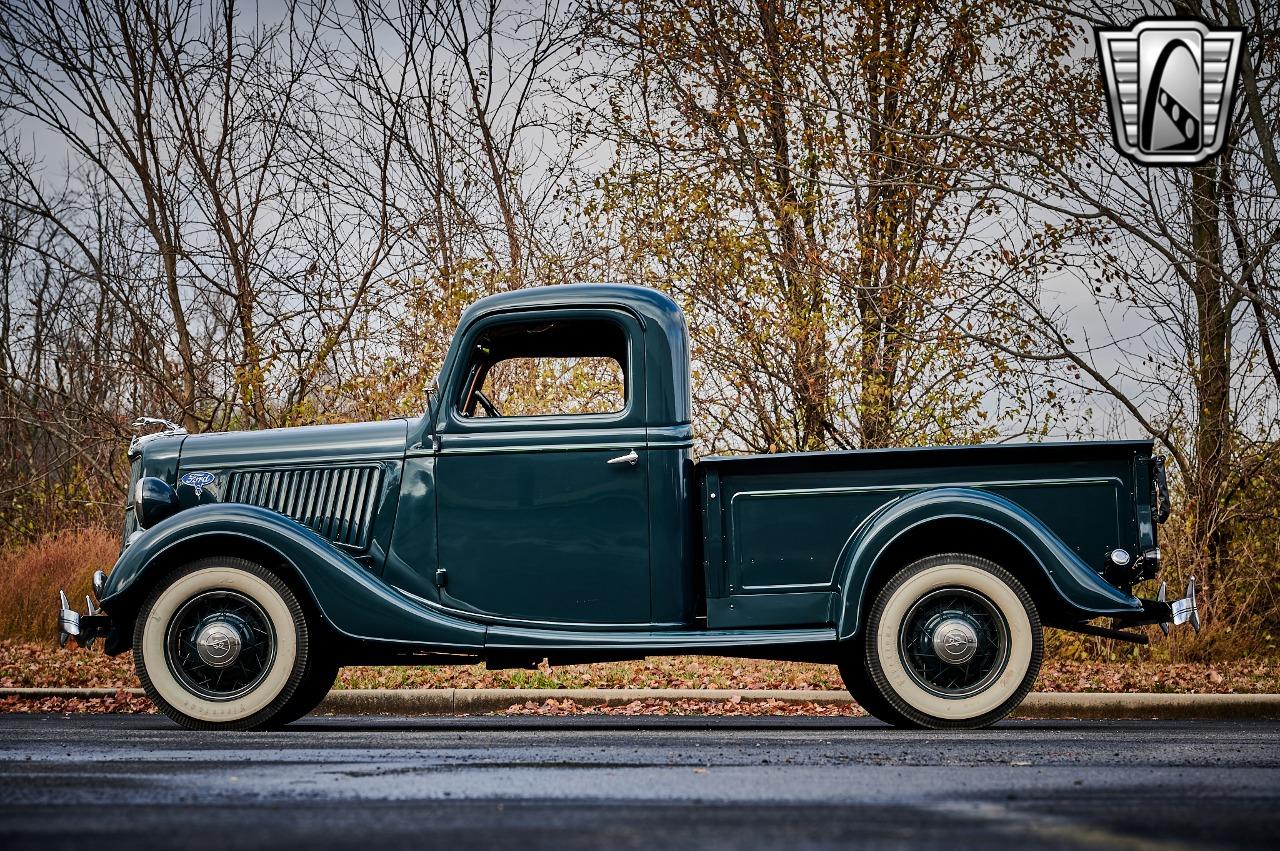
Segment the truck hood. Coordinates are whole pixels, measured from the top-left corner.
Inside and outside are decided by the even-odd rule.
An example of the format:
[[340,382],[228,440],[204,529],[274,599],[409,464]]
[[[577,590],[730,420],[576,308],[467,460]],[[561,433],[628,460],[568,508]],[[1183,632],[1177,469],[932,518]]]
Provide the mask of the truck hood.
[[297,464],[316,464],[399,459],[404,455],[409,427],[408,420],[402,420],[191,435],[184,440],[179,463],[182,472],[214,469],[230,466],[240,468],[263,467]]
[[[179,510],[222,502],[252,505],[282,514],[307,527],[334,546],[376,568],[386,553],[399,493],[400,473],[411,423],[403,420],[183,436],[172,482],[178,494]],[[131,520],[126,520],[126,538],[131,532]],[[151,449],[144,450],[144,468]]]

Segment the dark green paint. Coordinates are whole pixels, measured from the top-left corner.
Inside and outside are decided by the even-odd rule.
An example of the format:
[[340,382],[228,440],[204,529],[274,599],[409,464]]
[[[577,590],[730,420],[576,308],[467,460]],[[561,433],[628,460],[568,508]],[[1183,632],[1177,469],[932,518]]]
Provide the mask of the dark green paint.
[[127,491],[124,513],[124,542],[138,529],[133,509],[134,493],[134,484],[142,477],[156,477],[173,485],[176,481],[180,453],[184,440],[184,436],[156,436],[147,439],[144,453],[139,449],[130,454],[131,470],[130,486]]
[[477,649],[483,645],[484,628],[427,607],[388,586],[359,563],[296,522],[271,511],[254,506],[235,504],[208,504],[183,511],[147,531],[125,550],[108,577],[101,602],[109,612],[118,604],[134,604],[149,589],[151,572],[171,566],[178,551],[183,561],[223,552],[246,542],[277,555],[277,563],[291,566],[328,622],[346,636],[398,644],[427,645],[440,648]]
[[[1047,526],[1016,503],[998,494],[972,488],[947,487],[915,492],[889,502],[854,534],[836,566],[842,589],[837,622],[840,638],[852,637],[858,628],[868,579],[876,564],[877,557],[900,537],[911,533],[928,534],[928,524],[933,521],[960,518],[1007,533],[1029,552],[1062,600],[1084,618],[1141,611],[1141,601],[1107,583]],[[941,552],[964,549],[942,541]]]
[[[1119,546],[1136,555],[1147,548],[1137,506],[1150,498],[1134,500],[1136,461],[1149,455],[1149,441],[886,450],[707,459],[697,464],[704,481],[704,568],[709,599],[725,598],[734,605],[709,607],[708,626],[779,625],[775,594],[808,594],[813,604],[802,623],[828,617],[821,591],[841,591],[842,637],[851,635],[857,624],[856,607],[860,605],[863,581],[893,537],[878,546],[867,545],[901,509],[882,513],[893,504],[915,506],[912,523],[900,530],[907,534],[931,519],[962,518],[993,525],[1019,540],[1063,598],[1068,616],[1091,617],[1139,609],[1138,601],[1102,580],[1109,552]],[[964,551],[965,541],[938,540],[936,552]],[[1105,603],[1098,599],[1098,585],[1111,592]],[[1012,506],[997,512],[991,505]]]
[[[650,621],[647,483],[648,455],[641,436],[630,444],[597,449],[591,437],[579,444],[550,432],[538,436],[539,440],[555,439],[556,452],[534,448],[490,453],[451,454],[447,437],[437,465],[437,493],[440,566],[447,570],[447,584],[442,593],[443,603],[462,611],[528,622],[649,625]],[[607,460],[639,449],[637,465],[607,464]]]
[[[1136,554],[1156,545],[1150,500],[1150,441],[790,454],[692,460],[687,328],[675,303],[653,290],[615,284],[526,289],[484,299],[465,311],[424,417],[380,423],[154,438],[135,457],[132,476],[153,475],[175,486],[184,510],[135,536],[110,574],[103,601],[106,611],[124,619],[165,569],[192,557],[224,551],[254,552],[293,573],[334,629],[369,646],[503,657],[613,658],[648,653],[709,652],[826,659],[834,643],[857,632],[869,581],[896,547],[922,540],[938,552],[966,550],[966,540],[937,540],[938,523],[963,520],[976,536],[1003,535],[1020,546],[1061,621],[1141,611],[1141,602],[1104,578],[1109,550],[1121,546]],[[456,409],[476,339],[497,324],[607,318],[626,332],[627,402],[619,414],[512,418],[467,418]],[[364,497],[343,487],[372,467],[379,475],[366,548],[336,545],[315,532],[351,524]],[[178,479],[192,470],[210,472],[215,481],[199,495]],[[237,498],[253,504],[225,503],[231,476],[239,476]],[[635,449],[636,465],[606,463]]]

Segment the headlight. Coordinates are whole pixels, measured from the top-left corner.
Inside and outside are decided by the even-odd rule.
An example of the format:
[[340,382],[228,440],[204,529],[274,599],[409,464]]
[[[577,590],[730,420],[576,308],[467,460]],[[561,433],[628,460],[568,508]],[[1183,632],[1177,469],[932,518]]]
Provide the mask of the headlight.
[[175,513],[179,507],[179,500],[176,491],[167,483],[157,477],[144,477],[139,479],[135,487],[134,498],[134,511],[139,529],[146,529]]

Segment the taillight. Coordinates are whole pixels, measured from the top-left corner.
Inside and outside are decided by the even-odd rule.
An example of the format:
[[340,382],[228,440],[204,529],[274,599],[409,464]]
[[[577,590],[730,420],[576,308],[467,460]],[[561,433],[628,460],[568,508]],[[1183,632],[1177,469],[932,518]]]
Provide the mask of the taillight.
[[1171,509],[1171,503],[1169,491],[1165,460],[1163,456],[1157,455],[1152,457],[1152,508],[1155,522],[1162,523],[1167,520]]

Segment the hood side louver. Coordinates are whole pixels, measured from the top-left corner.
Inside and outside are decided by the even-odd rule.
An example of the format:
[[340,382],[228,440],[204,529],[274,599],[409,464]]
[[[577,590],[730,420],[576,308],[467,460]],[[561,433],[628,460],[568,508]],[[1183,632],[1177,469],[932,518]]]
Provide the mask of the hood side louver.
[[381,465],[369,464],[333,467],[249,470],[234,471],[230,474],[225,501],[260,506],[283,514],[308,527],[334,544],[360,553],[368,549],[373,517],[383,473]]

